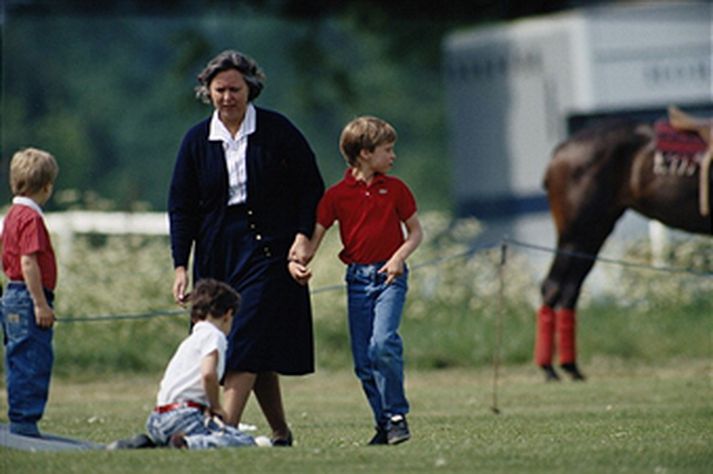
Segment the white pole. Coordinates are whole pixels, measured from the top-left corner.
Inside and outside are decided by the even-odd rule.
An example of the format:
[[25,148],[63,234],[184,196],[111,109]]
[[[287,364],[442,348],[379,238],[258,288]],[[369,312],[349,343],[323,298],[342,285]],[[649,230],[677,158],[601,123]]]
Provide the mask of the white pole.
[[649,234],[652,257],[652,263],[656,266],[665,266],[668,262],[668,258],[667,254],[670,247],[670,229],[657,220],[651,220],[649,223]]

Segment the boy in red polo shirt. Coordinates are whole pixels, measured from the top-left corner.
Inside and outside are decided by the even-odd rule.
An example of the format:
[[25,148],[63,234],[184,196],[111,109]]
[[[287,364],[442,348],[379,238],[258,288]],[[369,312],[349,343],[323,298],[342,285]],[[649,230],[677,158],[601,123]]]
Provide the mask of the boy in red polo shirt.
[[[337,220],[343,248],[338,257],[347,265],[346,279],[348,287],[348,316],[352,354],[356,372],[374,415],[376,432],[369,444],[396,444],[409,440],[410,434],[405,417],[409,410],[403,384],[403,344],[398,332],[407,289],[408,270],[405,261],[422,240],[422,231],[416,211],[416,202],[409,188],[398,178],[387,176],[396,157],[393,149],[398,135],[392,126],[378,117],[358,117],[345,126],[340,138],[340,150],[349,166],[342,181],[328,189],[318,205],[317,221],[311,243],[313,256],[327,229]],[[289,271],[298,282],[304,282],[312,276],[306,262],[292,261],[288,263]],[[406,230],[405,238],[402,225]]]
[[2,261],[4,270],[9,282],[2,298],[2,324],[5,337],[5,365],[10,431],[15,434],[39,437],[37,423],[42,417],[47,400],[53,360],[52,340],[55,317],[52,306],[57,278],[57,266],[49,235],[44,222],[41,207],[50,198],[58,172],[58,166],[52,154],[34,148],[29,148],[16,152],[10,163],[10,184],[14,196],[11,207],[4,219],[2,238]]

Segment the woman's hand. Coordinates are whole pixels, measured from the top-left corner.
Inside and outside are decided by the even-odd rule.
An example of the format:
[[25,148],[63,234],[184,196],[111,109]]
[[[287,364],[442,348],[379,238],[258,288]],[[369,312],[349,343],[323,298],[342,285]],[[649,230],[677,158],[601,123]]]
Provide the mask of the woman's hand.
[[301,285],[306,285],[312,275],[311,270],[304,265],[291,259],[288,263],[288,271],[295,281]]
[[297,262],[306,265],[309,263],[314,255],[313,249],[309,239],[304,234],[298,233],[295,237],[294,241],[288,253],[288,260]]
[[182,306],[185,306],[187,294],[188,283],[188,277],[187,272],[185,267],[180,266],[175,268],[175,277],[172,290],[173,292],[174,299],[176,303]]

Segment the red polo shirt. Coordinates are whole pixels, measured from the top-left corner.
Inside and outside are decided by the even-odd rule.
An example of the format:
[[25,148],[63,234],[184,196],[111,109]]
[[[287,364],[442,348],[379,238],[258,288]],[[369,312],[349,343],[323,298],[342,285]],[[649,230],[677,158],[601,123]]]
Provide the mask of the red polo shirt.
[[416,203],[412,193],[405,183],[394,177],[377,174],[369,185],[354,178],[349,168],[343,180],[328,189],[320,201],[317,212],[317,222],[326,228],[330,227],[336,219],[339,223],[340,237],[344,247],[338,257],[346,264],[354,263],[365,264],[387,261],[404,242],[404,233],[401,223],[411,218],[416,211]]
[[35,254],[40,268],[42,284],[44,288],[54,291],[57,280],[57,270],[55,256],[47,229],[44,223],[42,215],[35,210],[27,206],[13,203],[4,219],[2,235],[2,262],[5,273],[9,280],[24,281],[20,260],[20,256]]

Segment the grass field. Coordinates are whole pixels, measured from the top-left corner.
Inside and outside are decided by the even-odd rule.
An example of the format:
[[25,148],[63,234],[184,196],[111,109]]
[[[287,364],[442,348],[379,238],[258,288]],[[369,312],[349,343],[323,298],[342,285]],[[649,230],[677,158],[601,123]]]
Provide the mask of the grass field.
[[[394,447],[364,447],[372,433],[369,412],[356,380],[348,370],[322,371],[310,377],[283,379],[287,410],[298,443],[293,449],[264,449],[250,448],[197,452],[166,450],[103,452],[30,453],[0,449],[0,470],[4,473],[91,473],[318,472],[491,472],[647,472],[652,473],[713,472],[713,369],[710,359],[686,359],[655,366],[596,359],[586,368],[590,379],[584,383],[565,382],[545,384],[536,369],[529,366],[508,366],[501,369],[498,390],[499,416],[493,413],[493,377],[491,369],[457,369],[407,372],[407,390],[413,408],[409,419],[414,437],[410,442]],[[50,402],[41,428],[48,432],[104,443],[142,431],[145,417],[152,405],[159,375],[124,375],[90,383],[62,377],[53,382]],[[267,434],[267,427],[252,399],[244,420],[257,425],[259,434]],[[6,422],[5,408],[1,408],[0,420]],[[4,389],[0,405],[6,406]]]

